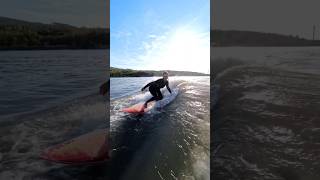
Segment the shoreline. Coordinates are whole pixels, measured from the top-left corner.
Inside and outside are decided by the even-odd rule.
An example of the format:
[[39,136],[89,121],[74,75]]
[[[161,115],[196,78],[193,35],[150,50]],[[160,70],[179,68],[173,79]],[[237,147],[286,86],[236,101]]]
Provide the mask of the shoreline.
[[[210,74],[206,75],[173,75],[169,77],[210,77]],[[110,78],[130,78],[145,77],[162,77],[160,76],[110,76]]]

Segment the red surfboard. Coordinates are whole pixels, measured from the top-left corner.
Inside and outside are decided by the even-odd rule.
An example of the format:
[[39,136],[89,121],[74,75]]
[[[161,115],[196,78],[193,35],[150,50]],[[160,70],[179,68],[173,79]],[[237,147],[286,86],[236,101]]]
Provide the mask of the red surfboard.
[[131,107],[122,109],[123,112],[138,114],[142,114],[149,111],[150,110],[154,107],[155,103],[155,101],[151,101],[153,102],[149,102],[147,108],[144,107],[144,103],[139,103],[132,106]]
[[54,146],[48,148],[41,153],[40,157],[46,160],[55,162],[59,163],[70,164],[87,164],[104,162],[109,159],[108,131],[108,129],[101,129],[83,135]]

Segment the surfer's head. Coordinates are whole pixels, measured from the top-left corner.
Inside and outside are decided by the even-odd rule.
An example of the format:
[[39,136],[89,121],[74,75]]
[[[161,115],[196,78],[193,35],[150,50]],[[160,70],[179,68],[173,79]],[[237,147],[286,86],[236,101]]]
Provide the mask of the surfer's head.
[[170,74],[166,71],[164,71],[163,74],[163,79],[167,80],[169,75]]

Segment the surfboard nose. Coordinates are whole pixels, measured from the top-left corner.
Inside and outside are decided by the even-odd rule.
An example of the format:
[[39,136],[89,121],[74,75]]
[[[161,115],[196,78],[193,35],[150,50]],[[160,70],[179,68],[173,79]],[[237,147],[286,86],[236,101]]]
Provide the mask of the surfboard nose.
[[109,146],[108,137],[108,129],[101,129],[83,135],[78,137],[54,146],[49,147],[40,153],[40,158],[50,161],[67,164],[78,164],[97,163],[109,160],[110,158]]

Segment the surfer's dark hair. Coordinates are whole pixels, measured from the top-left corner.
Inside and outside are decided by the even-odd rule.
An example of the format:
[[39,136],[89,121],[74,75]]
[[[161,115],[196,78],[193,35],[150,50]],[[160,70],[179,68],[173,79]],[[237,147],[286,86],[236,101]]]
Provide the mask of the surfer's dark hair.
[[162,74],[164,75],[165,74],[169,75],[168,71],[164,71]]

